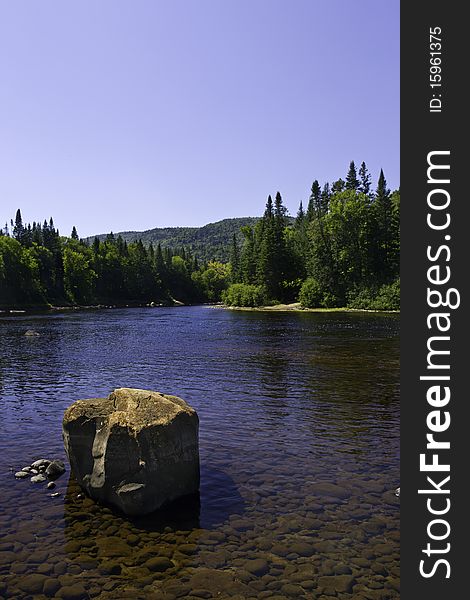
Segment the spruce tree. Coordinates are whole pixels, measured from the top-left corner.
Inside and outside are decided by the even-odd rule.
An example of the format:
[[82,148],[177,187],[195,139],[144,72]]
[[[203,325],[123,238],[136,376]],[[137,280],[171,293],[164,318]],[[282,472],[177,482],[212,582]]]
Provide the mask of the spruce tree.
[[345,183],[343,179],[341,178],[340,178],[332,184],[331,188],[332,194],[340,193],[340,192],[344,191],[345,187]]
[[315,215],[321,211],[321,205],[320,201],[321,195],[321,188],[319,184],[318,180],[314,180],[311,187],[311,192],[308,205],[306,216],[308,222],[310,222],[314,219]]
[[238,283],[241,277],[240,268],[240,256],[237,238],[235,233],[234,235],[233,233],[230,257],[231,273],[231,277],[232,283]]
[[371,184],[371,177],[366,166],[365,162],[363,161],[359,170],[359,175],[361,182],[360,181],[359,191],[364,194],[368,196],[370,194]]
[[346,178],[346,182],[345,186],[347,190],[357,191],[359,187],[360,183],[357,177],[357,173],[354,161],[351,161],[350,164],[348,173]]
[[22,220],[22,217],[20,209],[17,209],[15,220],[13,227],[13,236],[18,242],[22,243],[24,235],[24,228]]
[[79,238],[76,227],[75,228],[75,224],[72,229],[71,235],[71,239],[76,240],[80,239]]
[[382,168],[379,177],[373,205],[375,210],[376,220],[378,227],[378,232],[377,241],[379,246],[378,251],[378,259],[379,263],[378,268],[381,272],[385,281],[391,274],[390,254],[391,252],[393,234],[392,229],[392,204],[390,191],[387,187],[387,183]]
[[303,208],[303,204],[301,200],[299,206],[295,222],[295,226],[298,230],[300,228],[304,225],[305,219],[305,212]]
[[328,213],[331,194],[330,189],[329,183],[325,183],[325,184],[321,193],[321,211],[323,215],[327,213]]

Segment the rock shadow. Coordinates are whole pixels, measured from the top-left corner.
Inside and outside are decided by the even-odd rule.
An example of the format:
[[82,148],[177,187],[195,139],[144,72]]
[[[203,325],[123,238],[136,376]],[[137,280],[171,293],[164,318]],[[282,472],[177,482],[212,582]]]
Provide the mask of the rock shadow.
[[[245,503],[234,480],[224,471],[206,464],[201,464],[201,480],[199,493],[179,498],[152,513],[137,517],[126,516],[115,508],[103,506],[89,499],[80,488],[73,474],[70,476],[64,503],[66,530],[77,520],[86,521],[93,519],[95,527],[99,523],[100,518],[109,522],[115,518],[116,524],[121,525],[125,521],[135,530],[163,533],[167,527],[174,531],[190,531],[203,528],[208,530],[213,529],[227,521],[232,514],[242,515],[245,511]],[[84,512],[89,514],[88,520]]]

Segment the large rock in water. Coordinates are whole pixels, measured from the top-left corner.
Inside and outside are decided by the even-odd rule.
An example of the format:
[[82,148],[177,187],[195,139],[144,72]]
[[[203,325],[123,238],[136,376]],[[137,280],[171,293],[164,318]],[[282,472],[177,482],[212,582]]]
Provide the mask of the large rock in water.
[[111,393],[108,398],[78,400],[65,411],[63,422],[64,445],[73,471],[79,483],[92,498],[115,506],[128,515],[138,515],[152,512],[164,504],[179,497],[195,493],[199,490],[198,417],[196,411],[180,398],[140,389],[120,388]]

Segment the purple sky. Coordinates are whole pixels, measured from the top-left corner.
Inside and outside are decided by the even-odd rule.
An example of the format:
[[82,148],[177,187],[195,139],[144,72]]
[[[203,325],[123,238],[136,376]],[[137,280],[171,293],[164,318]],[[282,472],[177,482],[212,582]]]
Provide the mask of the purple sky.
[[113,230],[143,230],[159,226],[200,225],[230,217],[262,214],[267,195],[280,191],[291,214],[295,214],[300,200],[307,200],[312,180],[329,181],[345,176],[351,159],[367,162],[375,185],[381,166],[392,189],[399,186],[399,0],[99,0],[24,2],[0,0],[0,220],[9,220],[20,206],[25,221],[41,220],[52,215],[62,234],[69,234],[74,223],[82,236]]

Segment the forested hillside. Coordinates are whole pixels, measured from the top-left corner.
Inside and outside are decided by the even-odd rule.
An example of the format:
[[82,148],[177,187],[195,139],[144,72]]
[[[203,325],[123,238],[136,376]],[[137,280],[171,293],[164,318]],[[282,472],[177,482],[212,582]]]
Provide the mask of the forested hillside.
[[[140,240],[146,245],[152,244],[156,247],[159,243],[162,248],[179,248],[184,247],[201,261],[217,260],[223,262],[229,262],[230,246],[234,233],[241,244],[243,237],[240,228],[247,225],[254,226],[258,218],[252,217],[226,219],[200,227],[178,227],[156,228],[140,232],[128,231],[115,234],[128,242],[134,242]],[[106,240],[106,233],[96,236],[101,240]],[[88,238],[88,241],[92,242],[94,238]]]
[[272,302],[288,302],[298,298],[304,307],[336,307],[343,306],[372,309],[399,309],[400,193],[389,191],[383,171],[380,172],[376,189],[372,190],[371,177],[364,162],[358,172],[352,160],[345,180],[339,179],[332,184],[326,183],[321,187],[317,179],[313,182],[306,210],[301,202],[294,224],[290,227],[286,220],[286,211],[279,191],[273,200],[269,195],[263,217],[255,226],[242,228],[245,240],[240,251],[234,239],[231,259],[233,284],[223,295],[227,304],[252,306]]
[[[201,228],[173,228],[143,232],[140,239],[131,241],[122,234],[96,237],[92,240],[81,240],[74,226],[70,237],[60,236],[51,219],[42,223],[24,224],[19,208],[11,225],[0,231],[0,307],[7,308],[46,305],[63,305],[171,303],[173,298],[187,303],[223,301],[229,305],[254,306],[299,300],[304,307],[348,307],[374,309],[397,309],[399,305],[399,234],[400,194],[389,190],[382,170],[373,191],[370,174],[363,162],[358,173],[352,161],[346,178],[322,185],[315,179],[305,206],[301,203],[295,219],[288,216],[280,193],[268,197],[263,216],[259,218],[230,219]],[[202,260],[197,254],[198,242],[204,250]],[[162,235],[161,241],[152,241],[151,235]]]

